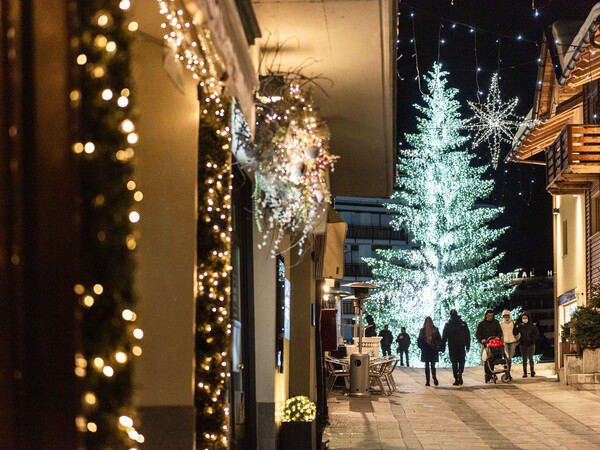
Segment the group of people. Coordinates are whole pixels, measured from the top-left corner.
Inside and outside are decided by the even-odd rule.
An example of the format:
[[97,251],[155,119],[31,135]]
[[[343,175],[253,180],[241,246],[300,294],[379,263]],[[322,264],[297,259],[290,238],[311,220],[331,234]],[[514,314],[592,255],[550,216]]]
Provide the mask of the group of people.
[[[445,352],[447,346],[452,366],[454,381],[453,385],[463,385],[462,375],[464,371],[466,355],[470,350],[471,336],[468,326],[455,309],[451,309],[450,316],[440,335],[439,329],[435,326],[431,317],[426,317],[417,339],[417,344],[421,351],[421,361],[425,363],[426,386],[430,386],[431,379],[436,387],[439,383],[437,379],[435,365],[439,360],[439,352]],[[523,378],[527,377],[527,363],[529,362],[531,378],[535,376],[533,355],[536,341],[540,336],[528,313],[523,313],[517,323],[512,320],[509,310],[505,309],[502,313],[503,318],[502,323],[495,319],[493,311],[487,310],[484,318],[478,325],[475,335],[477,340],[481,345],[482,362],[484,366],[486,383],[492,379],[493,375],[494,365],[491,360],[486,364],[486,353],[485,348],[489,339],[495,337],[500,339],[505,346],[508,379],[511,380],[511,362],[518,344],[523,358]],[[406,329],[402,327],[401,332],[396,339],[397,346],[397,352],[400,356],[400,364],[403,365],[406,358],[406,366],[409,366],[408,350],[411,342],[410,336],[406,333]],[[386,324],[379,334],[383,356],[391,355],[391,346],[393,342],[393,335]]]

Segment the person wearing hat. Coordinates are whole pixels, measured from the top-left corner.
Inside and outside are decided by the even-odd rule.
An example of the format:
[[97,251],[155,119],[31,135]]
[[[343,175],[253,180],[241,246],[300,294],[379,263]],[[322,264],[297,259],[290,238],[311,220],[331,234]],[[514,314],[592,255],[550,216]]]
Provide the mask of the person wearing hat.
[[500,323],[500,326],[502,330],[505,349],[506,355],[507,356],[506,360],[508,368],[507,375],[509,380],[512,380],[511,371],[511,364],[517,345],[519,341],[520,334],[514,334],[514,330],[515,324],[510,315],[510,311],[508,309],[504,309],[502,313],[503,319]]
[[492,363],[489,368],[486,362],[486,355],[485,348],[488,338],[495,337],[502,339],[502,330],[498,321],[494,317],[493,311],[488,309],[485,314],[484,318],[478,325],[476,331],[476,338],[479,343],[480,341],[482,352],[482,363],[484,367],[485,375],[485,381],[486,383],[492,379],[492,373],[494,368]]

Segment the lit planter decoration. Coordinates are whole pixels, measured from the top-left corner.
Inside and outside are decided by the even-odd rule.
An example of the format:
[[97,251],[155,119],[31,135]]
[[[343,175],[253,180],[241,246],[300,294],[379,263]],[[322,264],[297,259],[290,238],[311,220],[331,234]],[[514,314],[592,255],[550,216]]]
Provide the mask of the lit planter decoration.
[[75,424],[83,436],[86,448],[136,448],[145,438],[136,430],[137,413],[132,400],[132,367],[135,357],[141,354],[139,342],[144,333],[136,324],[134,283],[134,260],[132,252],[136,246],[137,234],[133,226],[141,219],[136,204],[143,196],[136,186],[132,161],[138,137],[131,115],[132,99],[130,72],[130,34],[138,25],[127,20],[126,13],[130,6],[130,1],[82,0],[73,2],[72,12],[74,85],[69,96],[73,112],[75,141],[71,147],[77,159],[80,176],[80,209],[82,266],[80,283],[73,287],[79,302],[77,317],[79,328],[79,348],[75,356],[75,375],[80,378],[82,390],[80,408]]

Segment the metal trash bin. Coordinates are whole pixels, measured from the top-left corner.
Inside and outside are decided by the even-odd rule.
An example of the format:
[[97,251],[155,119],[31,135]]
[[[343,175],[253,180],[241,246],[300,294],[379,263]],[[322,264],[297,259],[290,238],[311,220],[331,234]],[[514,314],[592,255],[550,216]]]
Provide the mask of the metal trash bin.
[[369,387],[369,354],[362,353],[354,353],[350,355],[350,390],[349,395],[355,397],[365,397],[370,396]]

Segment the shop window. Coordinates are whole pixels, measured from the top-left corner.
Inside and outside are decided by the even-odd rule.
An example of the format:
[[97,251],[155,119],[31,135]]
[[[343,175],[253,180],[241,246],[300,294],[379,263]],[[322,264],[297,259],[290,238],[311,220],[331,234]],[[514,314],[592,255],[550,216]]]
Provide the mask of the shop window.
[[571,319],[577,308],[577,303],[578,302],[574,301],[568,304],[564,305],[563,304],[564,318],[564,323],[568,323]]
[[565,256],[568,254],[568,237],[567,226],[567,222],[566,220],[562,222],[562,231],[561,235],[562,239],[562,255]]
[[582,90],[583,98],[583,104],[584,124],[600,124],[600,117],[598,80],[594,80],[584,85]]
[[600,231],[600,194],[591,199],[591,236]]

